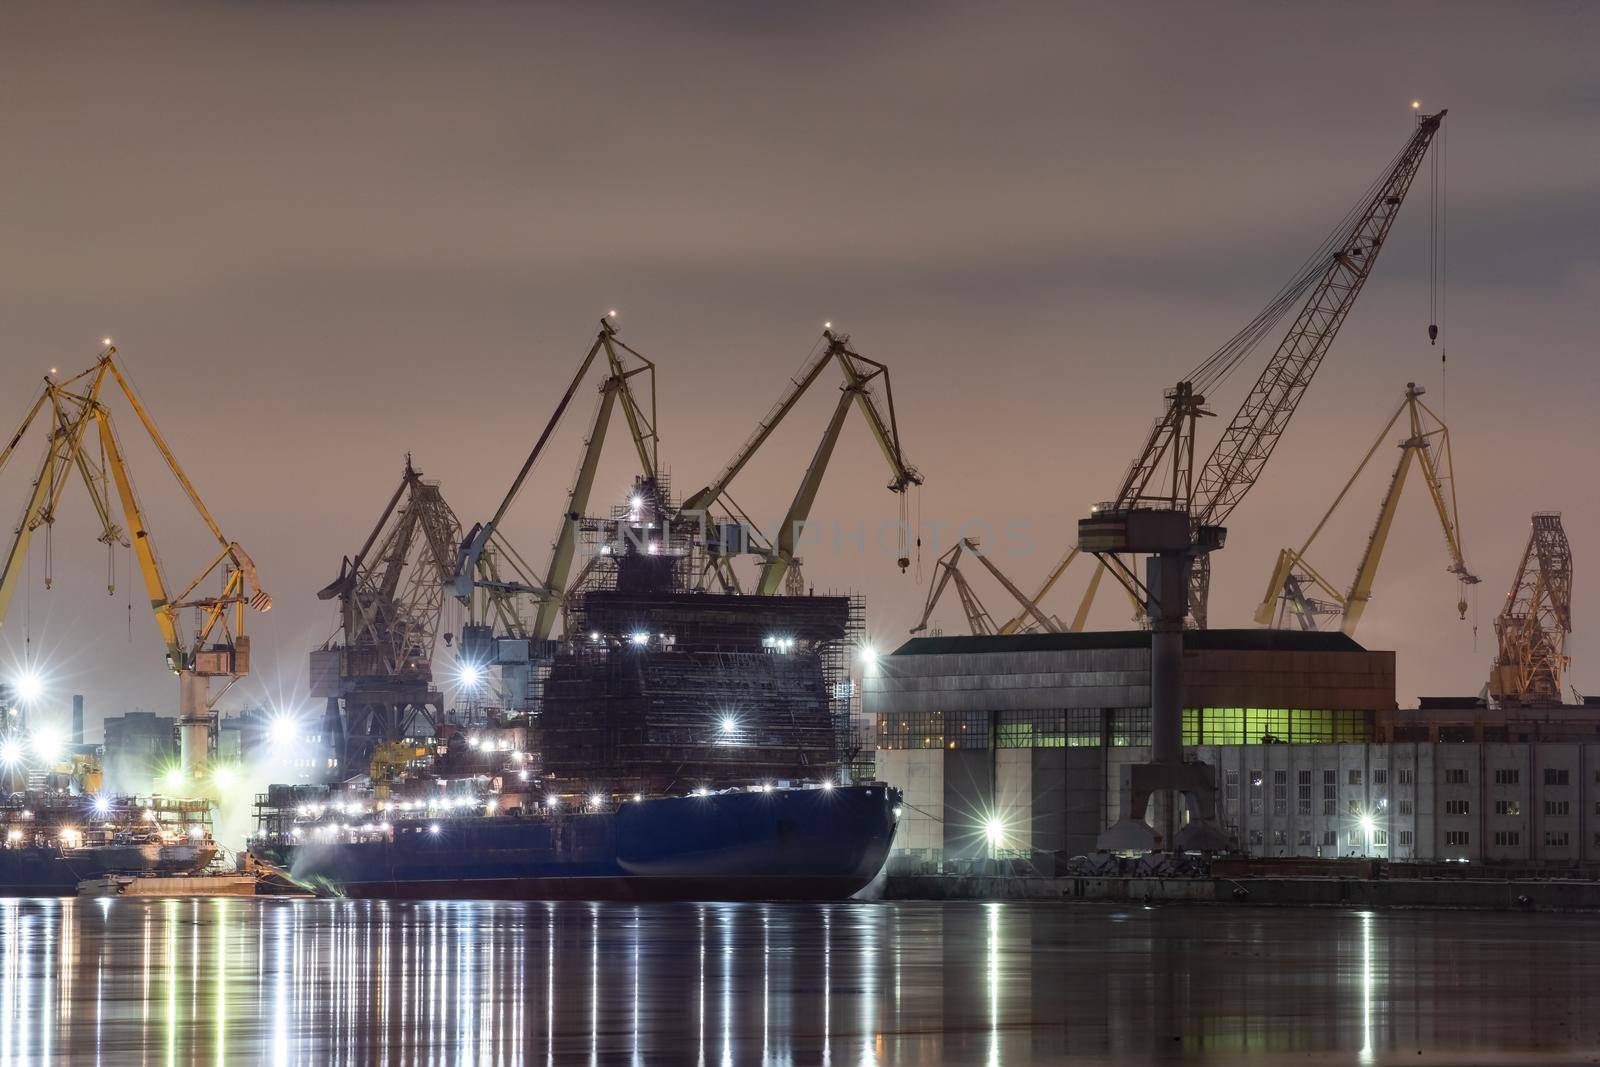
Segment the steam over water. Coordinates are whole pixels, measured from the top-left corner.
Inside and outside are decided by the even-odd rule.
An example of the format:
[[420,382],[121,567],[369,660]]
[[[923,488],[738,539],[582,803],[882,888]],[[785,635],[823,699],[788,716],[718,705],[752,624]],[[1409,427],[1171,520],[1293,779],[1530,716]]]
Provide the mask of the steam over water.
[[1600,1019],[1592,1009],[1600,971],[1600,924],[1590,917],[1175,908],[1123,911],[1100,906],[991,904],[667,905],[68,899],[0,901],[0,1063],[302,1064],[455,1063],[813,1064],[1118,1062],[1183,1056],[1206,1062],[1386,1063],[1569,1062],[1600,1046]]

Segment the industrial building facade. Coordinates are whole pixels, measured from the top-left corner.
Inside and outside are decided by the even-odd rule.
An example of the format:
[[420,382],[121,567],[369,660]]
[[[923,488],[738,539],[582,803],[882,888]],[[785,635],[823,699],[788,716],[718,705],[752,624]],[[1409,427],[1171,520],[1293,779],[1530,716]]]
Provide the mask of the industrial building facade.
[[[1240,850],[1259,856],[1375,856],[1401,860],[1453,860],[1564,864],[1600,861],[1600,733],[1566,740],[1428,742],[1374,740],[1395,714],[1393,653],[1368,651],[1343,635],[1270,631],[1207,631],[1190,633],[1185,655],[1185,744],[1188,755],[1217,767],[1219,817]],[[1037,851],[1085,854],[1116,812],[1121,765],[1148,759],[1148,634],[1136,632],[916,639],[870,666],[863,680],[863,708],[873,725],[877,775],[907,793],[898,850],[913,858],[931,861]]]

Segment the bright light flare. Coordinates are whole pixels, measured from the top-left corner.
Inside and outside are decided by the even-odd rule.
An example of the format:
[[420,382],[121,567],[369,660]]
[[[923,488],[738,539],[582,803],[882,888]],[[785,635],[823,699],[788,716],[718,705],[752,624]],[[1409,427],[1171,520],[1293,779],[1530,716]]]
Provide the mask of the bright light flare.
[[36,672],[31,670],[25,670],[14,679],[12,684],[17,699],[23,703],[31,703],[43,696],[45,687],[43,678]]
[[720,721],[720,729],[723,734],[731,735],[738,730],[739,723],[736,717],[730,715],[723,717]]
[[469,691],[475,691],[483,687],[487,681],[488,675],[484,665],[473,662],[458,662],[455,671],[455,676],[458,686]]
[[96,795],[92,802],[93,811],[98,815],[104,816],[110,813],[111,809],[111,802],[109,798],[103,795]]
[[35,756],[41,763],[52,764],[61,759],[65,751],[65,742],[58,730],[48,727],[42,727],[32,732],[31,745]]
[[177,767],[173,767],[166,772],[163,777],[163,781],[167,788],[174,790],[182,788],[185,778],[184,774],[181,768]]
[[267,725],[267,733],[270,740],[274,745],[281,746],[289,745],[298,739],[300,731],[300,723],[296,717],[286,714],[280,714],[272,718]]
[[0,765],[10,768],[18,765],[24,760],[24,746],[17,740],[13,738],[6,738],[0,745]]
[[605,801],[604,797],[599,794],[594,794],[589,797],[589,805],[591,809],[597,810],[603,806]]
[[1005,826],[1002,820],[997,817],[989,817],[984,824],[985,837],[989,845],[993,847],[999,847],[1003,844],[1005,837]]
[[866,644],[861,647],[858,654],[858,658],[863,664],[868,666],[876,664],[878,657],[878,653],[875,647],[870,644]]
[[1373,816],[1369,814],[1362,814],[1359,819],[1359,824],[1364,834],[1371,836],[1376,827],[1376,822]]

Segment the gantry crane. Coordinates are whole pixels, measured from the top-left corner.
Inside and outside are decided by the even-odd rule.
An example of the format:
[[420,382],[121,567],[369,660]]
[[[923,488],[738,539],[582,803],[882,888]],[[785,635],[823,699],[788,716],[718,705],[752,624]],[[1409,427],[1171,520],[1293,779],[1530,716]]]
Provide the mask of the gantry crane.
[[[1408,140],[1377,181],[1282,290],[1251,322],[1165,394],[1166,405],[1114,497],[1079,522],[1079,546],[1097,555],[1146,606],[1151,627],[1152,763],[1128,768],[1120,820],[1101,838],[1102,848],[1150,849],[1163,840],[1144,821],[1144,808],[1154,791],[1175,790],[1185,793],[1198,815],[1178,837],[1197,847],[1215,847],[1224,841],[1215,821],[1215,782],[1209,766],[1182,763],[1181,735],[1183,626],[1191,612],[1197,626],[1205,626],[1209,584],[1209,553],[1224,546],[1226,519],[1253,487],[1372,270],[1445,112],[1420,116]],[[1300,307],[1287,332],[1203,465],[1195,467],[1197,421],[1207,415],[1204,393],[1225,380],[1297,303]],[[1148,554],[1146,578],[1141,581],[1124,557]]]
[[[463,636],[475,640],[491,630],[536,644],[549,640],[567,594],[583,516],[588,506],[607,433],[615,409],[620,405],[631,436],[643,478],[657,480],[659,439],[656,427],[655,364],[621,341],[609,317],[602,319],[596,337],[491,520],[473,526],[464,539],[453,568],[452,591],[472,609],[471,631]],[[500,534],[501,523],[541,456],[581,385],[602,353],[608,374],[599,386],[599,397],[576,476],[570,488],[549,563],[541,580],[531,576],[533,570]],[[527,625],[515,609],[513,597],[529,595],[537,604],[533,625]],[[634,393],[633,380],[642,374],[649,378],[648,406]],[[503,578],[498,571],[503,560],[512,574]]]
[[317,594],[319,599],[339,601],[338,632],[311,655],[311,696],[328,700],[329,719],[338,720],[343,743],[339,754],[340,766],[360,766],[370,759],[375,747],[438,727],[443,698],[435,686],[432,668],[445,596],[461,537],[461,525],[435,482],[424,480],[407,455],[401,480],[366,540],[354,556],[343,558],[338,577]]
[[[215,703],[249,670],[249,640],[245,633],[246,609],[270,611],[271,599],[261,588],[254,562],[239,544],[225,537],[118,364],[116,347],[108,343],[91,368],[59,381],[47,376],[40,396],[0,456],[1,470],[39,415],[49,410],[44,456],[0,574],[0,625],[21,576],[32,536],[42,526],[49,536],[67,483],[75,469],[87,491],[102,528],[98,539],[109,546],[131,543],[139,563],[155,622],[165,644],[167,667],[178,677],[180,750],[185,784],[201,785],[207,768],[214,731]],[[106,401],[108,379],[122,393],[188,499],[218,545],[218,553],[174,596],[165,575]],[[109,503],[108,483],[114,486],[126,526],[118,526]],[[197,617],[192,631],[184,633],[180,613],[193,608]],[[200,586],[215,575],[220,588],[211,596],[199,592]],[[99,456],[92,455],[86,437],[91,423],[95,428]],[[222,688],[212,691],[212,679],[222,679]]]
[[[1464,561],[1449,429],[1421,399],[1426,391],[1415,383],[1408,383],[1402,400],[1335,499],[1299,549],[1282,548],[1255,621],[1283,628],[1292,621],[1304,630],[1319,630],[1336,618],[1343,633],[1353,635],[1371,596],[1377,570],[1413,460],[1421,471],[1441,526],[1450,560],[1446,569],[1456,576],[1462,588],[1456,608],[1463,619],[1468,607],[1463,588],[1480,582]],[[1407,433],[1398,444],[1402,450],[1351,584],[1345,592],[1338,591],[1304,557],[1402,415],[1406,417]]]
[[[762,558],[755,592],[770,596],[784,587],[786,576],[797,561],[794,552],[800,532],[808,518],[850,407],[859,408],[891,471],[890,490],[903,498],[911,487],[922,485],[922,475],[905,461],[900,442],[888,366],[859,354],[851,347],[849,337],[828,327],[816,352],[790,381],[779,399],[713,482],[687,498],[678,510],[678,518],[706,530],[714,574],[728,589],[739,589],[730,556],[750,549]],[[760,528],[732,499],[728,487],[830,363],[838,365],[844,379],[834,411],[774,539],[769,543],[755,544]],[[740,519],[737,526],[712,523],[711,508],[725,507]],[[910,564],[903,543],[898,561],[902,571]],[[873,388],[881,379],[885,395],[881,403]]]
[[1532,515],[1530,535],[1503,608],[1495,620],[1498,649],[1490,680],[1490,694],[1503,705],[1537,706],[1561,704],[1564,672],[1571,662],[1566,652],[1566,637],[1571,631],[1572,555],[1559,512],[1539,512]]

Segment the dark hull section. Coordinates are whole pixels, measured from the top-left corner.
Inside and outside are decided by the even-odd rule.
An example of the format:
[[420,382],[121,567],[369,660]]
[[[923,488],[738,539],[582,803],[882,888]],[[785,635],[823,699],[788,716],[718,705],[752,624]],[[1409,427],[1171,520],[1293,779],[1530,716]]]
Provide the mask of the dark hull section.
[[177,874],[198,870],[208,865],[214,857],[215,849],[210,845],[152,845],[118,845],[68,850],[41,847],[0,849],[0,896],[75,895],[80,882],[110,873]]
[[887,786],[724,793],[701,797],[655,798],[621,805],[617,811],[541,819],[505,817],[398,823],[389,840],[315,843],[289,849],[281,858],[302,881],[326,883],[349,896],[422,899],[443,898],[657,900],[822,900],[847,898],[871,882],[883,866],[896,829],[898,794]]

